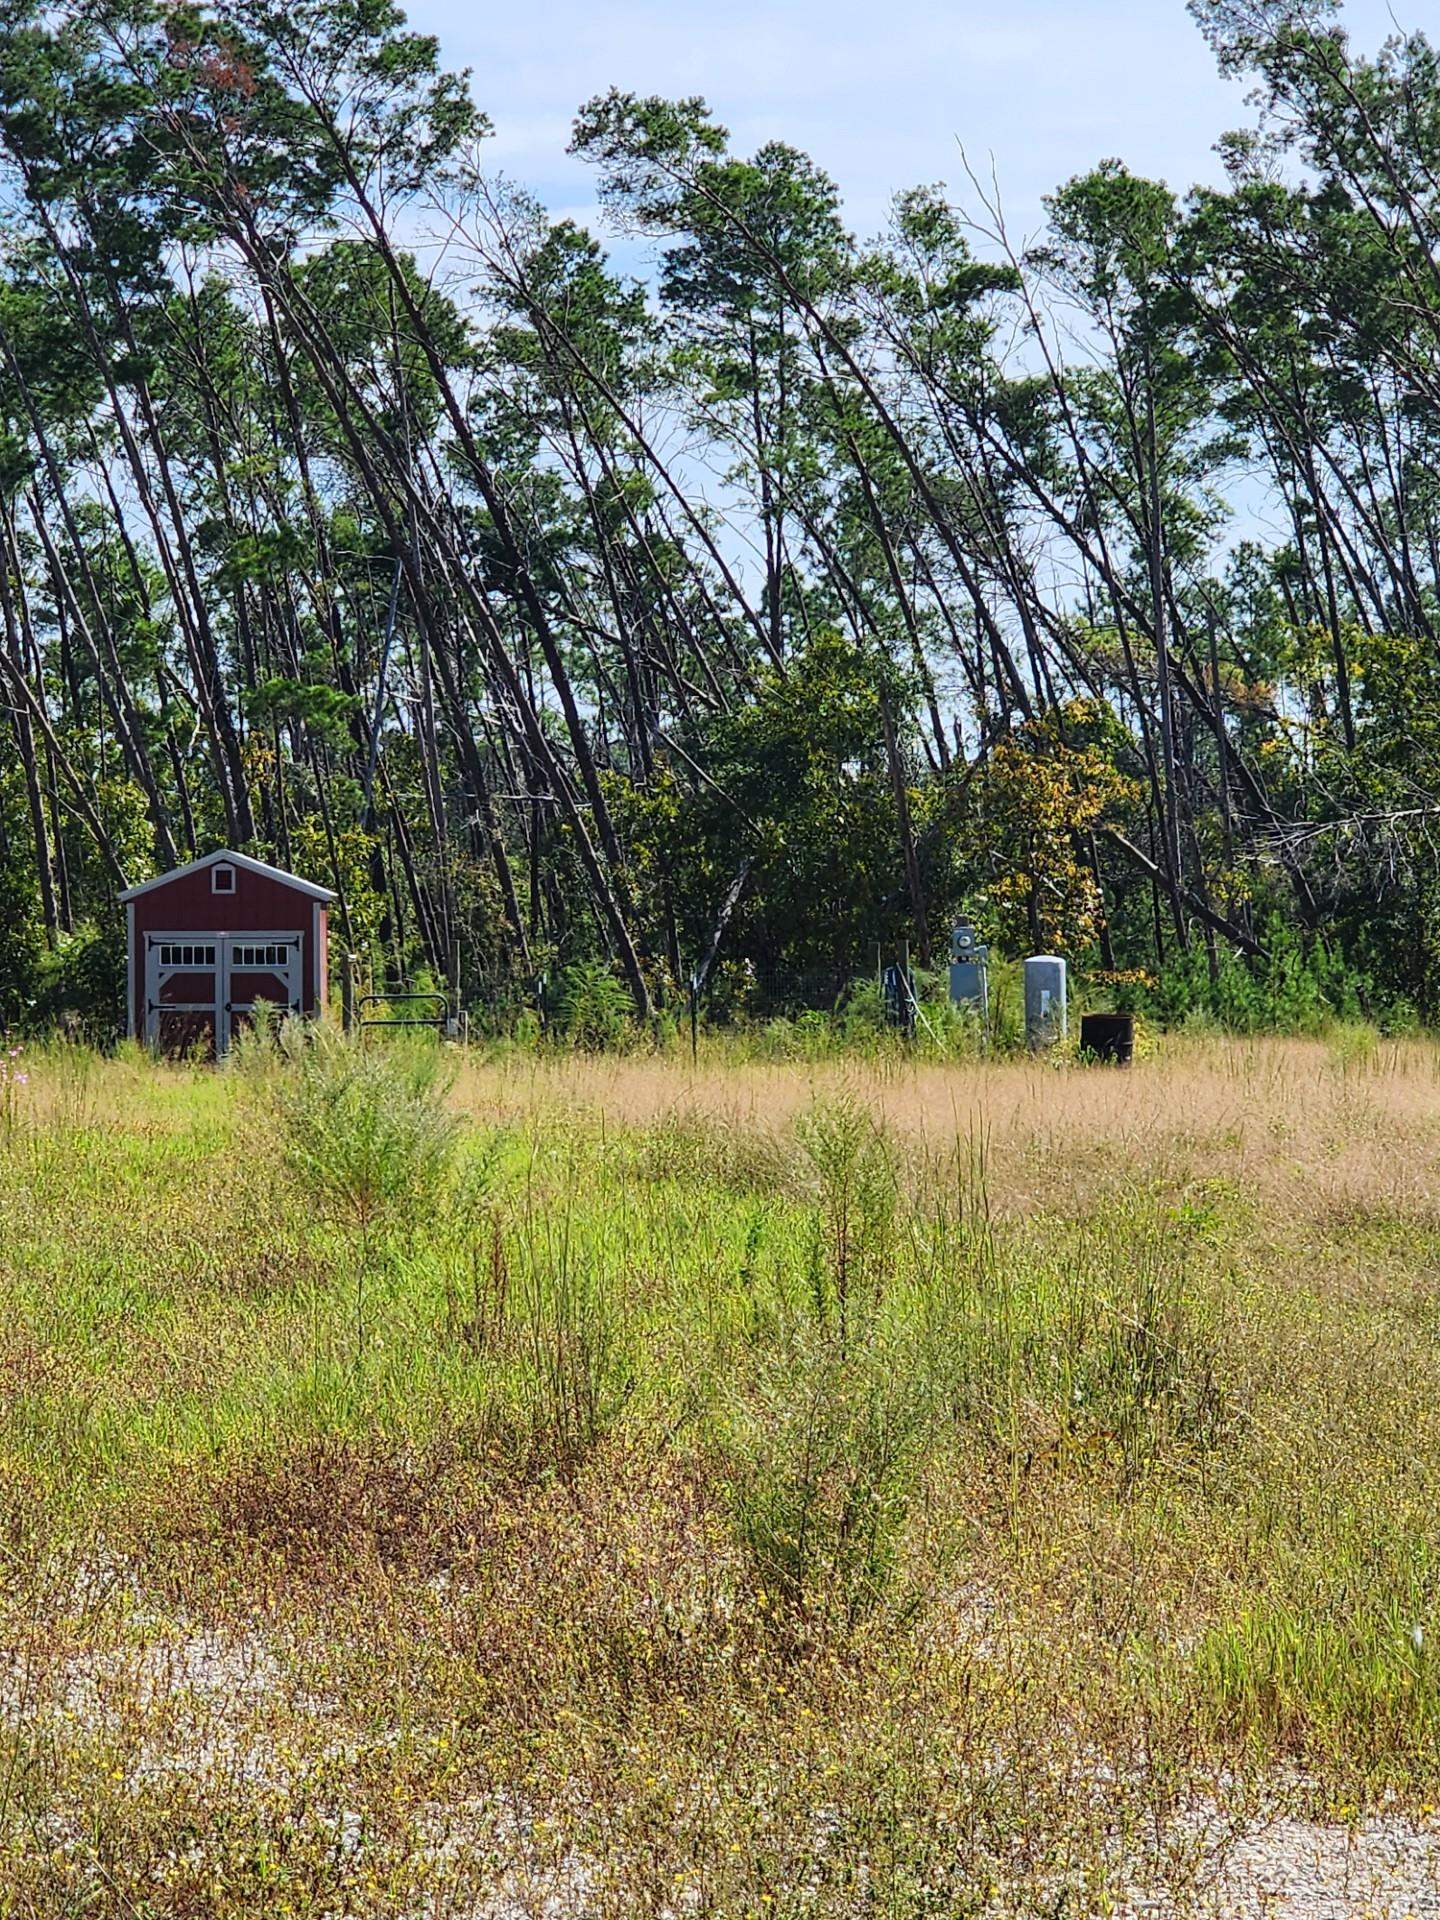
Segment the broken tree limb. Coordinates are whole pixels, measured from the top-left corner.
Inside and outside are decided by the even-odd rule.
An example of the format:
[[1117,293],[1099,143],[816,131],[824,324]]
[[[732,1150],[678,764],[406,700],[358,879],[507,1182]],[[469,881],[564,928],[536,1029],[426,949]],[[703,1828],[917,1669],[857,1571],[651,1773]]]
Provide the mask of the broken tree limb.
[[[1215,911],[1188,887],[1181,887],[1180,893],[1187,907],[1201,921],[1234,942],[1245,952],[1256,958],[1269,958],[1268,951],[1247,932],[1225,916]],[[1111,843],[1153,880],[1163,881],[1165,876],[1160,866],[1115,828],[1104,825],[1100,830]]]

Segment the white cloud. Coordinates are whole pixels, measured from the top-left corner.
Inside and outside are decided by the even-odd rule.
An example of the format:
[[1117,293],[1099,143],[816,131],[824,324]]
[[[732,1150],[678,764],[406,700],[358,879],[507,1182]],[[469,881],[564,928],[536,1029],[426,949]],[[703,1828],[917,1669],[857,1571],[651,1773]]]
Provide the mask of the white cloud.
[[[528,6],[478,7],[460,0],[409,0],[412,24],[438,36],[446,62],[473,67],[475,96],[495,122],[492,162],[557,208],[588,207],[594,196],[590,175],[564,153],[573,112],[587,98],[613,84],[639,92],[702,93],[743,150],[776,136],[805,149],[838,180],[852,224],[863,233],[877,227],[895,189],[938,179],[963,188],[958,141],[983,175],[994,165],[1016,230],[1034,230],[1045,192],[1111,154],[1180,188],[1218,173],[1213,141],[1248,115],[1241,88],[1222,81],[1181,0],[861,0],[730,0],[533,0]],[[1393,29],[1390,0],[1350,0],[1346,15],[1358,44],[1370,51]],[[1401,18],[1418,13],[1419,0],[1392,0]]]

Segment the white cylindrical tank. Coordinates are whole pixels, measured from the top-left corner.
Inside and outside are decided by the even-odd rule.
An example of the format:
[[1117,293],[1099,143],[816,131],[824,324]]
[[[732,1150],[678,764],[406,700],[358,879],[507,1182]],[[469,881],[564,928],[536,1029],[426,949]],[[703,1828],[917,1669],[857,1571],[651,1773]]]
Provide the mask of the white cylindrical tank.
[[1068,1029],[1067,984],[1067,963],[1063,958],[1052,956],[1036,956],[1024,960],[1025,1019],[1027,1043],[1033,1050],[1047,1047],[1066,1037]]

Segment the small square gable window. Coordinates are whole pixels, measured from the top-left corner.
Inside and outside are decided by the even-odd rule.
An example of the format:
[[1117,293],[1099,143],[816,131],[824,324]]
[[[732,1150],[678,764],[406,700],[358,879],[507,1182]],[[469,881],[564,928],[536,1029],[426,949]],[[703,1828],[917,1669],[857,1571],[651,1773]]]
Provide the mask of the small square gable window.
[[217,864],[212,870],[212,892],[216,894],[235,894],[235,868],[230,864]]

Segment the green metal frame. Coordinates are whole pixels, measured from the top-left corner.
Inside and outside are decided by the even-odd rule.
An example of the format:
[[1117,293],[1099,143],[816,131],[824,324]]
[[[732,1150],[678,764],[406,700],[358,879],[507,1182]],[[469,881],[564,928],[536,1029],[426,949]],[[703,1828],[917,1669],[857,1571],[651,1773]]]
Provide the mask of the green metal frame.
[[[361,996],[357,1004],[357,1025],[362,1030],[401,1027],[428,1027],[442,1033],[449,1014],[448,996],[438,992],[370,993]],[[417,1002],[430,1003],[436,1010],[431,1014],[393,1016],[382,1018],[367,1018],[365,1008],[373,1006],[387,1006]]]

